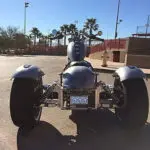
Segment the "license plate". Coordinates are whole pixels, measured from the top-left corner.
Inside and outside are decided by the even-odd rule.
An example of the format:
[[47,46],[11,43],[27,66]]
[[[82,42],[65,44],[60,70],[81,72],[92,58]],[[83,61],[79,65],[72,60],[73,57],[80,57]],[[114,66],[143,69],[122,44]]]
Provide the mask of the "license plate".
[[70,96],[70,104],[75,104],[75,105],[79,104],[83,104],[84,105],[88,104],[88,96]]

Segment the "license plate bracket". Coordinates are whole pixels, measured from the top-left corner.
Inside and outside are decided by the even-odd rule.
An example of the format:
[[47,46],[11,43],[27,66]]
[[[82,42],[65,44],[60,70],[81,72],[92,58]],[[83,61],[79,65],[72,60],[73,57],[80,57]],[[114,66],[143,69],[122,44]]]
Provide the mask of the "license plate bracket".
[[88,105],[88,96],[87,95],[83,95],[81,96],[70,96],[70,104],[73,105]]

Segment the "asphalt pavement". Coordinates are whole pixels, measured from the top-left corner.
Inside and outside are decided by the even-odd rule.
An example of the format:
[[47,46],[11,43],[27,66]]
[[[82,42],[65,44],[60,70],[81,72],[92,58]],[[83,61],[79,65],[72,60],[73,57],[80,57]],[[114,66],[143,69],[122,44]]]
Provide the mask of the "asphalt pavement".
[[[48,56],[24,56],[20,57],[12,56],[0,56],[0,150],[68,150],[84,150],[82,149],[91,150],[111,150],[150,150],[150,116],[149,116],[147,125],[139,131],[134,132],[123,130],[117,123],[117,121],[114,115],[111,111],[102,111],[87,113],[82,113],[77,120],[69,119],[70,111],[65,111],[58,108],[44,108],[43,111],[40,124],[29,134],[25,136],[22,136],[22,131],[15,126],[13,124],[10,117],[9,106],[9,100],[11,87],[12,83],[11,76],[14,72],[16,68],[24,64],[29,64],[38,65],[46,74],[43,79],[45,83],[51,83],[59,79],[59,74],[62,70],[67,61],[66,57]],[[105,73],[101,73],[98,78],[110,84],[114,82],[111,74]],[[148,92],[150,96],[150,79],[147,83]],[[76,134],[77,126],[80,126],[80,132],[78,135]]]

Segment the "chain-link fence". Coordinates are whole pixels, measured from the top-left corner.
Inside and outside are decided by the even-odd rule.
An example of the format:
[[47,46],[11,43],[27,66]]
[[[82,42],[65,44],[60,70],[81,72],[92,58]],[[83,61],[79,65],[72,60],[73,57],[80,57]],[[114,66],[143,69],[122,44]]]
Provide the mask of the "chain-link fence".
[[137,29],[136,34],[146,34],[150,33],[150,25],[148,24],[144,26],[137,26]]

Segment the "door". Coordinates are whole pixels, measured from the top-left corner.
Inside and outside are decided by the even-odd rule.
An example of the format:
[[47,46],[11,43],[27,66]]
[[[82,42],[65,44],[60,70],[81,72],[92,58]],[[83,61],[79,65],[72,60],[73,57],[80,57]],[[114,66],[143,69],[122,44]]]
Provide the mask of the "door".
[[120,51],[113,51],[113,62],[120,62]]

